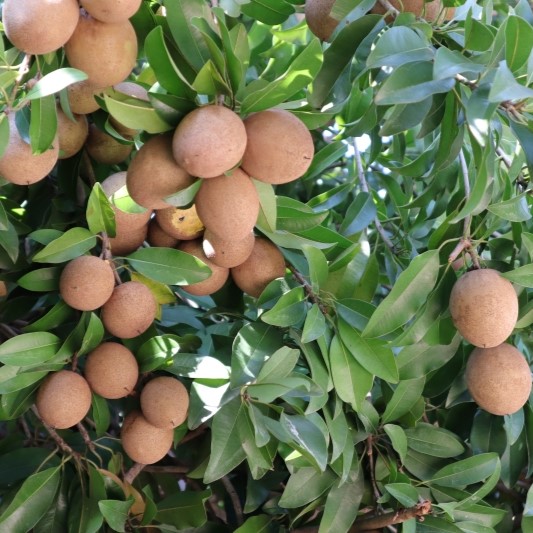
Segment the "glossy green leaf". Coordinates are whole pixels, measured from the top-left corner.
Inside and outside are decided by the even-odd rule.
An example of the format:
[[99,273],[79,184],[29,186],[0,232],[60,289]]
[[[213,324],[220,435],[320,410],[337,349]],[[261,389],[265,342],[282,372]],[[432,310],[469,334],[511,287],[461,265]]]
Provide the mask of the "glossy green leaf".
[[522,266],[508,272],[502,272],[501,275],[505,278],[518,285],[526,287],[533,288],[533,264],[529,264]]
[[419,501],[419,495],[417,490],[413,486],[406,483],[391,483],[384,486],[386,491],[394,497],[398,502],[405,507],[414,507]]
[[31,101],[31,120],[29,133],[30,137],[32,152],[35,154],[41,154],[47,151],[53,145],[57,132],[57,115],[55,98],[51,95]]
[[125,532],[125,523],[128,518],[128,514],[133,502],[133,497],[127,501],[111,500],[101,500],[98,502],[98,506],[107,523],[113,531],[121,532]]
[[293,508],[302,507],[318,498],[328,490],[332,486],[336,479],[335,475],[332,471],[318,472],[313,468],[301,468],[291,475],[287,483],[284,491],[279,503],[282,507],[289,508]]
[[533,43],[533,29],[530,23],[520,17],[511,15],[507,18],[505,28],[505,59],[508,66],[512,72],[516,72],[525,65],[528,60]]
[[31,291],[42,292],[51,292],[59,289],[59,277],[61,270],[59,267],[47,267],[49,268],[38,269],[30,272],[19,278],[17,282],[19,286]]
[[88,200],[86,214],[87,223],[91,232],[96,235],[101,232],[105,232],[110,237],[116,236],[115,225],[115,216],[113,208],[110,201],[103,190],[100,183],[96,183],[93,187]]
[[305,299],[305,293],[303,287],[295,287],[282,295],[272,308],[261,315],[261,320],[268,324],[283,327],[291,326],[299,323],[305,316],[306,308]]
[[69,230],[59,237],[48,244],[33,257],[33,262],[48,263],[61,263],[73,259],[82,255],[96,246],[97,240],[95,236],[88,230],[84,228],[78,227]]
[[384,413],[382,416],[382,422],[385,424],[398,419],[408,412],[418,400],[421,396],[425,383],[425,377],[406,380],[402,380],[396,388],[391,398],[388,402]]
[[178,491],[168,496],[158,503],[157,508],[157,513],[155,519],[159,522],[172,525],[179,530],[190,528],[199,528],[206,523],[207,519],[205,505],[206,500],[210,497],[212,491],[208,490],[202,491]]
[[407,437],[404,430],[400,426],[392,424],[385,424],[383,428],[390,439],[392,445],[394,449],[398,454],[403,464],[407,453],[408,448]]
[[35,332],[31,333],[22,334],[7,340],[0,345],[0,360],[2,363],[14,366],[28,366],[42,363],[49,360],[56,354],[60,344],[60,339],[55,335],[45,332]]
[[446,487],[464,487],[484,480],[492,474],[499,461],[497,454],[493,453],[485,453],[459,461],[446,466],[441,469],[432,476],[431,483]]
[[250,2],[243,2],[241,8],[243,13],[249,17],[270,25],[279,24],[285,21],[290,15],[294,13],[294,8],[290,3],[284,0],[250,0]]
[[529,220],[532,216],[530,207],[528,203],[526,194],[524,193],[509,200],[503,201],[496,204],[489,205],[487,208],[490,212],[500,217],[505,220],[512,222],[523,222]]
[[318,339],[323,335],[327,328],[326,319],[322,311],[318,305],[314,303],[307,313],[304,324],[302,334],[302,342],[306,343]]
[[29,100],[39,99],[53,94],[58,92],[70,85],[87,79],[87,74],[77,69],[68,67],[55,70],[47,74],[38,81],[27,94],[26,97]]
[[256,380],[257,383],[266,382],[274,382],[288,376],[293,370],[297,363],[300,356],[300,351],[296,349],[292,349],[286,346],[284,346],[273,353],[264,364],[259,373]]
[[461,455],[464,451],[464,447],[460,440],[456,435],[449,431],[426,423],[420,423],[414,428],[409,428],[405,430],[409,447],[419,452],[438,457],[449,458]]
[[235,533],[272,533],[274,528],[276,527],[274,518],[270,516],[264,515],[259,515],[248,518],[239,528],[235,530]]

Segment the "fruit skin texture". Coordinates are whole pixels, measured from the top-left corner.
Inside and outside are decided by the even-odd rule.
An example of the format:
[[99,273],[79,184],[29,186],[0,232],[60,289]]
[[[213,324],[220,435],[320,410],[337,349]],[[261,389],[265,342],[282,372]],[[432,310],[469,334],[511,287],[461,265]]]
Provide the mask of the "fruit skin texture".
[[259,212],[259,198],[255,186],[246,173],[239,169],[235,169],[229,176],[224,175],[204,181],[201,186],[195,198],[195,203],[198,214],[206,228],[221,239],[230,240],[239,240],[246,237],[254,228]]
[[251,177],[272,184],[281,184],[296,180],[306,172],[312,162],[314,154],[314,146],[311,134],[303,122],[288,111],[280,109],[270,109],[250,115],[244,122],[246,129],[248,140],[246,149],[242,159],[242,169]]
[[339,23],[337,19],[333,18],[330,14],[336,0],[306,0],[305,5],[305,18],[309,28],[312,33],[323,41],[327,41]]
[[113,195],[118,191],[126,187],[126,172],[122,171],[109,175],[101,184],[102,188],[110,201],[115,214],[116,230],[117,234],[134,230],[146,225],[150,219],[152,213],[150,209],[139,213],[131,213],[123,211],[113,204]]
[[93,17],[103,22],[120,22],[128,19],[136,13],[140,6],[142,0],[114,0],[111,2],[108,0],[80,0],[81,6]]
[[157,312],[157,303],[152,293],[146,286],[139,282],[133,281],[129,281],[120,285],[115,288],[111,297],[102,307],[101,316],[102,322],[109,333],[119,338],[126,339],[135,337],[147,330],[154,320]]
[[498,346],[486,349],[480,348],[475,348],[469,357],[466,369],[466,380],[467,386],[475,402],[483,409],[490,413],[497,415],[511,414],[519,410],[528,400],[532,388],[531,371],[525,357],[513,346],[505,343]]
[[202,244],[204,253],[208,259],[218,266],[232,268],[241,264],[251,255],[254,246],[255,240],[254,232],[250,232],[245,238],[238,240],[228,240],[220,239],[209,230],[205,230]]
[[89,128],[89,135],[85,146],[90,156],[97,162],[108,165],[118,164],[126,160],[133,150],[133,144],[123,144],[110,135],[91,124]]
[[109,239],[109,242],[112,254],[116,256],[125,256],[135,251],[143,244],[146,239],[148,230],[148,225],[146,224],[135,229],[117,231],[116,236]]
[[153,218],[150,222],[148,228],[147,242],[153,247],[159,247],[174,248],[179,244],[179,240],[169,235],[163,231],[157,222],[156,218]]
[[72,121],[62,110],[59,105],[57,109],[58,127],[59,159],[65,159],[73,156],[81,150],[89,134],[89,127],[87,119],[84,115],[78,115],[74,114],[75,121]]
[[217,266],[206,257],[203,251],[202,245],[202,241],[199,239],[191,241],[183,241],[178,245],[178,249],[182,251],[190,254],[196,257],[202,261],[211,269],[212,273],[207,279],[190,285],[186,285],[182,287],[184,291],[197,296],[201,296],[210,295],[222,288],[229,276],[229,269],[224,267]]
[[91,405],[91,391],[87,382],[81,375],[69,370],[62,370],[50,374],[44,379],[39,388],[36,399],[36,407],[45,423],[56,429],[65,429],[73,426],[82,420],[87,414]]
[[140,205],[149,209],[164,209],[172,206],[163,200],[169,196],[191,185],[194,180],[185,170],[178,166],[172,155],[172,137],[165,135],[161,135],[152,138],[144,144],[130,163],[127,173],[127,187],[132,198]]
[[125,80],[135,66],[138,49],[137,38],[133,27],[129,20],[117,23],[104,23],[88,16],[80,16],[78,24],[72,36],[65,46],[65,53],[71,66],[81,70],[87,74],[89,84],[95,87],[106,87],[117,84]]
[[8,144],[3,155],[0,159],[0,175],[10,182],[19,185],[30,185],[44,179],[51,171],[57,162],[59,153],[59,142],[55,140],[52,147],[41,154],[37,155],[32,154],[31,146],[21,138],[15,123],[15,113],[9,113],[8,118],[10,131]]
[[76,0],[4,0],[2,17],[6,34],[15,47],[28,54],[42,55],[59,49],[67,42],[75,30],[79,17],[79,8]]
[[177,163],[191,175],[204,178],[211,178],[216,177],[233,168],[240,162],[246,146],[247,138],[243,122],[238,115],[231,110],[222,106],[211,105],[198,108],[186,115],[176,128],[173,138],[173,154]]
[[71,111],[76,114],[89,114],[99,109],[99,105],[93,96],[100,95],[103,91],[103,89],[94,87],[85,81],[80,82],[67,86],[67,94]]
[[498,271],[491,269],[482,269],[468,272],[459,278],[452,289],[449,303],[451,316],[455,325],[459,332],[467,341],[476,346],[486,348],[497,346],[505,341],[513,331],[518,317],[518,300],[512,284],[500,275]]
[[160,428],[174,428],[182,424],[187,418],[189,403],[189,396],[186,388],[180,381],[174,378],[165,376],[159,376],[149,381],[144,387],[140,395],[140,403],[142,412],[147,421],[153,425]]
[[258,298],[265,288],[272,280],[284,276],[285,272],[285,261],[283,256],[277,247],[270,241],[266,239],[256,237],[253,250],[248,259],[240,265],[231,269],[231,274],[235,283],[241,290],[254,297]]
[[107,399],[118,399],[129,395],[133,390],[137,382],[139,374],[138,364],[132,352],[121,344],[113,342],[104,342],[97,347],[87,356],[84,370],[84,375],[90,387],[94,392]]
[[[401,2],[397,0],[391,0],[391,4],[399,10],[406,13],[409,12],[418,17],[422,17],[427,21],[432,22],[436,21],[440,23],[446,20],[452,19],[455,13],[455,8],[445,8],[442,11],[442,4],[440,0],[435,0],[427,2],[423,0],[402,0]],[[370,13],[379,14],[386,14],[386,9],[377,1]]]
[[185,209],[177,208],[169,208],[156,211],[156,221],[165,233],[179,240],[192,240],[200,237],[203,233],[205,228],[197,213],[194,203],[190,208]]
[[121,440],[123,448],[126,453],[132,460],[141,464],[152,464],[157,462],[163,458],[168,452],[172,446],[174,433],[172,428],[164,429],[155,427],[147,421],[143,414],[138,411],[133,411],[126,416],[124,420],[121,432]]
[[70,261],[63,270],[60,277],[59,288],[60,294],[68,305],[75,309],[85,311],[95,310],[105,304],[112,295],[115,285],[115,280],[113,270],[110,263],[94,256],[81,256]]

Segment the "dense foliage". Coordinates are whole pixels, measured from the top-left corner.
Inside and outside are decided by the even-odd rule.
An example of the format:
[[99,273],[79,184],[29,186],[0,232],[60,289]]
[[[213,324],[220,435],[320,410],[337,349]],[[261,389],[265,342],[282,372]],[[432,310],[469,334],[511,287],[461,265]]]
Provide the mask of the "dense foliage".
[[[58,295],[58,280],[65,263],[87,252],[97,256],[116,229],[108,200],[97,183],[129,164],[98,165],[83,151],[58,163],[49,177],[27,188],[4,182],[0,190],[0,276],[9,289],[0,304],[0,532],[178,531],[258,533],[303,530],[338,533],[392,527],[397,531],[486,533],[533,530],[533,491],[529,497],[533,464],[533,408],[529,403],[513,415],[495,416],[477,408],[466,388],[463,370],[472,347],[456,331],[447,308],[450,291],[458,275],[477,266],[496,268],[515,284],[521,311],[510,342],[532,361],[533,228],[530,173],[533,168],[533,132],[530,99],[533,93],[533,11],[526,0],[514,4],[466,1],[448,23],[430,24],[407,13],[387,17],[368,13],[375,0],[337,0],[332,13],[342,20],[329,43],[321,43],[306,27],[301,0],[220,0],[218,8],[203,0],[165,0],[145,0],[132,20],[139,43],[138,64],[130,78],[149,88],[149,103],[108,90],[90,120],[136,150],[151,136],[174,129],[184,115],[201,104],[219,101],[243,116],[277,106],[291,111],[311,129],[317,153],[303,178],[275,187],[257,182],[262,207],[255,230],[280,246],[288,265],[285,277],[273,281],[258,299],[245,295],[231,281],[212,297],[190,297],[179,287],[206,274],[206,267],[148,245],[126,257],[113,258],[123,280],[141,280],[155,293],[161,309],[149,331],[123,343],[135,353],[145,380],[154,375],[176,375],[191,393],[188,421],[175,430],[175,448],[159,463],[141,468],[124,455],[118,435],[124,415],[137,405],[138,395],[107,401],[93,394],[92,409],[82,425],[58,432],[44,425],[32,407],[39,384],[47,374],[65,368],[83,368],[85,355],[107,338],[98,312],[75,312]],[[17,114],[17,126],[36,152],[47,150],[56,133],[56,98],[67,111],[66,86],[86,77],[66,63],[63,51],[28,58],[5,39],[0,40],[0,106]],[[141,131],[132,142],[121,137],[109,121],[110,116]],[[189,206],[198,187],[193,185],[170,200],[177,206]],[[10,134],[5,112],[0,116],[0,153],[5,150]]]

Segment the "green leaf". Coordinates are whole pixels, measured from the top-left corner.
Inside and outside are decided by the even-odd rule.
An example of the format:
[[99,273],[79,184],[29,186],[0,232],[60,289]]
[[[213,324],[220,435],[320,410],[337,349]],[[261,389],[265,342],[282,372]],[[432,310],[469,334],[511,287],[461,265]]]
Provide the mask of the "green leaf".
[[242,12],[252,19],[258,20],[266,24],[271,25],[279,24],[285,21],[288,17],[294,13],[294,7],[289,3],[284,0],[251,0],[248,2],[243,2],[241,8]]
[[51,292],[59,289],[59,278],[61,270],[59,267],[49,267],[32,271],[19,278],[17,282],[19,286],[30,291],[43,292]]
[[157,513],[154,519],[163,524],[169,524],[174,526],[180,530],[191,528],[199,528],[205,524],[207,519],[205,507],[205,503],[211,495],[211,490],[206,490],[202,491],[177,491],[165,498],[157,504]]
[[405,433],[407,437],[409,447],[419,452],[436,457],[450,458],[460,455],[464,452],[464,447],[460,439],[450,431],[424,423],[419,423],[416,427],[406,429]]
[[533,264],[528,264],[508,272],[502,272],[501,275],[513,283],[524,287],[533,288]]
[[308,245],[304,245],[302,249],[309,265],[309,268],[312,290],[318,294],[322,285],[326,283],[329,274],[328,263],[324,253],[320,250]]
[[269,232],[275,232],[277,228],[277,205],[274,187],[270,184],[265,183],[258,180],[252,179],[253,182],[258,194],[260,203],[260,210],[258,218],[257,225],[264,228]]
[[266,323],[280,327],[288,327],[297,324],[303,320],[306,312],[305,295],[303,287],[295,287],[282,295],[275,304],[273,308],[267,311],[261,315],[261,320]]
[[416,531],[422,533],[461,533],[461,529],[455,525],[441,518],[431,516],[424,517],[424,522],[417,523],[416,527]]
[[383,426],[384,431],[386,432],[390,439],[393,447],[400,457],[400,459],[403,463],[407,454],[408,445],[407,442],[407,437],[404,430],[399,426],[392,424],[387,424]]
[[506,18],[505,33],[505,60],[511,71],[515,73],[524,66],[527,62],[533,47],[533,29],[529,22],[520,17],[511,15]]
[[48,371],[25,372],[21,373],[22,369],[19,367],[9,366],[7,365],[0,368],[0,394],[7,394],[25,389],[44,378],[48,373]]
[[274,516],[260,515],[249,517],[241,526],[233,532],[236,533],[273,533],[273,529],[275,526],[275,520]]
[[430,293],[435,287],[439,271],[439,252],[435,250],[430,250],[418,256],[412,261],[405,271],[400,274],[388,296],[382,301],[372,316],[363,333],[364,337],[376,337],[384,335],[393,331],[406,323],[426,300]]
[[399,377],[395,359],[391,349],[383,342],[376,339],[370,339],[362,337],[360,333],[343,320],[339,318],[338,323],[339,334],[342,340],[350,352],[363,368],[386,381],[394,383],[398,381]]
[[505,220],[512,222],[523,222],[531,219],[532,215],[527,199],[527,194],[524,193],[508,200],[500,202],[496,204],[489,205],[487,208],[490,212]]
[[95,424],[95,429],[97,437],[102,437],[106,432],[109,427],[111,420],[111,416],[108,403],[105,399],[99,396],[95,392],[92,395],[92,415],[91,417]]
[[287,377],[293,370],[297,363],[300,356],[300,351],[296,349],[292,349],[286,346],[284,346],[277,350],[271,355],[262,368],[259,373],[256,380],[257,383],[266,382],[274,382],[277,380]]
[[49,331],[60,325],[70,317],[75,311],[62,300],[59,300],[47,313],[36,321],[24,327],[23,330],[26,333],[44,331]]
[[418,378],[401,381],[394,391],[392,398],[388,402],[384,413],[382,416],[382,422],[385,424],[392,421],[397,420],[404,415],[409,412],[422,395],[422,393],[425,383],[425,377]]
[[311,342],[321,337],[327,329],[326,318],[317,304],[313,303],[306,316],[302,333],[302,342],[305,343]]
[[29,133],[30,137],[32,152],[35,154],[42,154],[50,148],[56,139],[57,127],[57,115],[55,98],[51,95],[43,98],[31,101],[31,120]]
[[329,489],[337,479],[335,475],[330,469],[323,472],[318,472],[313,468],[309,467],[299,469],[289,477],[281,498],[278,505],[287,508],[294,508],[301,507],[317,499]]
[[52,241],[36,254],[33,258],[33,262],[48,263],[60,263],[71,260],[84,254],[96,246],[96,237],[88,230],[84,228],[79,227],[68,230],[60,237]]
[[175,249],[165,248],[151,247],[140,249],[127,256],[126,260],[135,270],[151,279],[163,283],[173,285],[183,285],[192,284],[207,279],[212,271],[200,260],[190,254]]
[[200,188],[202,183],[202,179],[198,179],[187,187],[171,195],[164,198],[164,201],[169,204],[176,207],[185,207],[191,204],[195,198],[196,194]]
[[132,496],[128,501],[110,500],[101,500],[98,502],[98,506],[107,523],[113,531],[121,532],[125,532],[125,523],[128,518],[129,511],[134,501]]
[[437,471],[432,477],[429,483],[447,487],[455,487],[460,488],[483,481],[491,475],[497,467],[499,460],[497,453],[483,453],[451,464],[444,467]]
[[82,81],[88,78],[87,74],[75,68],[62,68],[53,71],[41,78],[26,95],[26,100],[33,100],[42,98],[58,92],[70,85],[74,83]]
[[533,90],[518,83],[507,65],[505,61],[501,61],[496,72],[489,94],[488,99],[490,102],[499,103],[504,101],[526,99],[533,97]]
[[288,68],[283,74],[263,88],[251,91],[244,96],[241,106],[241,113],[246,114],[263,110],[269,109],[289,99],[299,91],[309,85],[319,71],[323,61],[322,48],[318,39],[314,38],[306,47],[292,62]]
[[105,232],[110,237],[116,236],[115,221],[115,216],[113,208],[100,183],[96,183],[93,187],[88,200],[86,212],[86,217],[89,229],[95,235],[101,232]]
[[39,521],[53,503],[55,497],[59,486],[61,477],[60,472],[60,467],[54,467],[32,475],[26,479],[7,508],[4,511],[0,517],[0,529],[10,533],[26,533]]
[[58,351],[60,344],[60,339],[56,336],[50,333],[44,332],[36,332],[22,334],[7,340],[0,345],[0,361],[6,365],[19,366],[29,366],[39,364],[47,361],[53,357]]
[[407,507],[412,507],[416,505],[419,501],[419,495],[417,490],[413,486],[406,483],[390,483],[385,486],[386,491],[394,497],[402,506]]

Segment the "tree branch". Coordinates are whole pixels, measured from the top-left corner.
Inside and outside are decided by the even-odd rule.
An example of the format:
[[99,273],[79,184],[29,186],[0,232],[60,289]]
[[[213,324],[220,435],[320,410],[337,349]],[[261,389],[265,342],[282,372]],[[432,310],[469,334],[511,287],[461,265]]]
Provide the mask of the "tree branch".
[[220,479],[225,488],[230,498],[235,512],[237,525],[242,525],[244,521],[242,506],[240,499],[228,476],[224,476]]
[[390,512],[380,515],[356,520],[349,533],[355,533],[365,531],[380,529],[396,524],[402,523],[413,518],[422,519],[431,512],[432,508],[431,502],[426,500],[413,507]]
[[289,265],[288,267],[291,272],[296,280],[302,285],[310,300],[317,305],[324,316],[328,316],[328,310],[321,301],[319,297],[315,294],[311,286],[302,274],[293,266]]
[[378,0],[378,3],[382,6],[395,17],[399,15],[400,11],[388,0]]
[[72,449],[66,442],[63,438],[59,436],[55,429],[50,426],[43,420],[35,406],[32,406],[32,411],[39,420],[50,436],[56,443],[57,445],[62,451],[71,455],[76,459],[80,459],[80,454]]

